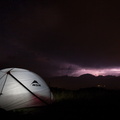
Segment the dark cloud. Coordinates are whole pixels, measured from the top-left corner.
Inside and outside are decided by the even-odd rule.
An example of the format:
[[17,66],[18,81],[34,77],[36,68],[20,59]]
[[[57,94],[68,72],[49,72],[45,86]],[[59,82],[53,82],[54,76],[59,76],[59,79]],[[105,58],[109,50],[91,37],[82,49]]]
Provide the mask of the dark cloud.
[[120,49],[119,45],[120,41],[119,42],[120,37],[119,34],[120,30],[120,26],[119,7],[117,3],[105,0],[95,0],[91,1],[85,0],[86,1],[72,0],[57,1],[55,0],[50,1],[48,0],[33,1],[21,0],[16,1],[14,0],[9,0],[7,1],[1,1],[0,8],[0,38],[2,42],[0,45],[1,54],[1,58],[0,62],[2,67],[13,66],[24,67],[45,73],[52,74],[52,71],[57,71],[55,70],[60,69],[60,65],[64,65],[62,63],[69,63],[88,68],[109,67],[120,66],[120,57],[119,53]]

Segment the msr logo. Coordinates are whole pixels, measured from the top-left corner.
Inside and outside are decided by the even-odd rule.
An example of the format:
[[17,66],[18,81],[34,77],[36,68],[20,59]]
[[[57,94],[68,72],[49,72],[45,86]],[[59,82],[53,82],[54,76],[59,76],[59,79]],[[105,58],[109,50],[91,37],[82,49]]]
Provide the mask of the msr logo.
[[35,80],[30,84],[33,86],[42,86]]

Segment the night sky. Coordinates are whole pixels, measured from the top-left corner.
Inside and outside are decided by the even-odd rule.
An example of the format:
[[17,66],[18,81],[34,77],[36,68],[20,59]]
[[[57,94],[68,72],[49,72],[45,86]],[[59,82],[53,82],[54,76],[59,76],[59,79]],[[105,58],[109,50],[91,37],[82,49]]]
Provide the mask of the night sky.
[[56,76],[61,75],[78,76],[85,73],[90,73],[94,75],[120,75],[120,10],[119,3],[114,1],[106,0],[43,0],[1,0],[0,3],[0,60],[0,69],[11,67],[16,67],[28,69],[32,71],[37,73],[42,76]]

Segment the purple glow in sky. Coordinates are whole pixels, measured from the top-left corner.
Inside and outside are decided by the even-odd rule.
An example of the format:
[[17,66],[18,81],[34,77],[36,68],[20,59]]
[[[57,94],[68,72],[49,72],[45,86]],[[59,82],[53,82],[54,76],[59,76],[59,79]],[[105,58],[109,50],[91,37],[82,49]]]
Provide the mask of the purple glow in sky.
[[64,64],[64,66],[63,64],[61,68],[58,72],[58,73],[61,77],[61,75],[65,75],[77,77],[84,74],[91,74],[95,76],[100,76],[98,75],[106,76],[107,75],[120,76],[120,68],[118,67],[104,68],[84,68],[77,65],[71,64]]
[[96,76],[102,75],[103,76],[109,75],[118,76],[120,75],[120,68],[111,68],[107,69],[109,68],[99,69],[93,69],[87,68],[89,69],[85,68],[85,70],[83,67],[82,69],[74,71],[73,72],[71,75],[74,76],[79,76],[83,74],[88,74],[86,73],[91,74],[93,75]]

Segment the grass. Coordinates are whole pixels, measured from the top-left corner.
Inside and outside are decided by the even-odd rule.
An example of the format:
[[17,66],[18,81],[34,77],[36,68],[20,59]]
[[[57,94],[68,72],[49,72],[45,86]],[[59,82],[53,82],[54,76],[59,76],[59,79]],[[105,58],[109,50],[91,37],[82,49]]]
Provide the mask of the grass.
[[7,114],[7,118],[9,116],[11,119],[24,120],[46,119],[61,120],[61,119],[65,120],[82,119],[80,120],[95,119],[99,120],[108,119],[119,119],[120,101],[120,91],[118,90],[109,90],[101,88],[88,88],[77,90],[68,90],[56,88],[51,88],[52,93],[53,92],[55,102],[47,106],[30,108],[16,110],[8,112],[4,112],[3,110],[3,113]]

